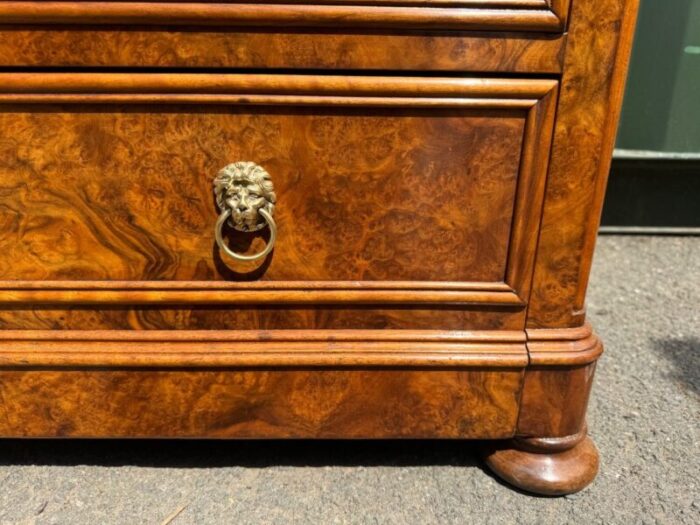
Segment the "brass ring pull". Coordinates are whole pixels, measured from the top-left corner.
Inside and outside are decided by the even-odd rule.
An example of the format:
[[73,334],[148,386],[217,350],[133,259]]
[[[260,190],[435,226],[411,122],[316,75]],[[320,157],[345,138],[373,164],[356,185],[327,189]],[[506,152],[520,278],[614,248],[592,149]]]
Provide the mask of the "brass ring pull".
[[216,223],[215,239],[218,245],[226,254],[235,259],[242,261],[254,261],[265,257],[270,253],[274,245],[277,230],[275,221],[269,213],[265,210],[260,210],[260,214],[264,217],[269,227],[270,233],[270,237],[266,246],[261,252],[251,255],[247,255],[236,253],[228,247],[223,238],[222,231],[224,224],[231,216],[231,209],[225,209],[219,216]]
[[[252,162],[238,162],[228,165],[219,172],[214,181],[214,190],[217,204],[221,212],[216,222],[215,231],[215,237],[219,248],[232,258],[241,261],[254,261],[265,257],[272,251],[277,235],[277,228],[273,216],[276,197],[270,175],[264,168]],[[230,249],[223,238],[223,227],[227,223],[236,230],[244,232],[251,232],[260,230],[267,226],[270,231],[270,236],[266,246],[261,252],[251,255],[239,254]]]

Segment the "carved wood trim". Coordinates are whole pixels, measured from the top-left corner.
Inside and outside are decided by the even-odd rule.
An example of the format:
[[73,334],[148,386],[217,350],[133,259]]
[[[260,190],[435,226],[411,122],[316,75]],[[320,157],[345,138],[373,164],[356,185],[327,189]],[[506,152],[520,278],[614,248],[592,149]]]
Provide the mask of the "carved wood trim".
[[521,396],[517,435],[521,438],[538,438],[522,441],[521,446],[552,451],[561,450],[576,444],[577,440],[585,436],[585,414],[592,383],[596,362],[603,350],[602,344],[588,323],[580,327],[557,329],[526,329],[529,362],[526,372]]
[[318,27],[343,27],[484,30],[505,30],[558,32],[564,28],[561,18],[543,2],[515,0],[499,1],[497,6],[483,2],[481,7],[473,0],[467,0],[466,6],[452,6],[443,2],[437,7],[399,1],[389,6],[373,2],[371,6],[364,2],[351,5],[319,5],[275,3],[268,4],[181,2],[34,2],[0,2],[0,19],[4,24],[99,25],[235,26]]
[[512,288],[504,283],[408,281],[363,282],[349,281],[266,281],[244,282],[206,281],[0,281],[0,304],[61,304],[65,303],[94,304],[104,303],[125,304],[211,304],[321,304],[351,303],[362,304],[426,304],[443,303],[476,304],[486,303],[504,306],[520,306],[524,304]]
[[97,331],[8,330],[0,332],[0,368],[144,367],[177,368],[242,367],[270,367],[279,368],[302,367],[351,368],[355,367],[486,368],[524,368],[528,361],[523,332],[461,332],[370,330],[318,330],[228,331],[162,331],[101,330]]
[[562,452],[573,448],[584,440],[587,436],[587,425],[584,424],[580,431],[567,436],[555,437],[534,437],[516,436],[515,441],[519,449],[535,453],[553,453]]
[[0,94],[44,94],[48,95],[71,94],[157,94],[165,97],[176,93],[221,95],[230,94],[246,94],[304,95],[345,97],[358,96],[387,97],[485,99],[496,108],[504,99],[539,99],[550,93],[557,85],[557,81],[548,79],[521,79],[468,77],[464,78],[405,76],[359,76],[288,74],[167,73],[91,73],[57,72],[44,73],[28,72],[0,73]]
[[523,302],[528,302],[534,269],[538,239],[552,139],[558,89],[557,83],[529,111],[526,123],[513,217],[513,222],[506,273],[505,282],[514,289]]
[[603,351],[603,346],[601,341],[593,331],[591,325],[587,323],[581,327],[566,329],[530,329],[526,330],[528,342],[527,346],[530,359],[530,366],[578,366],[593,363],[599,358]]
[[503,283],[364,283],[330,282],[325,284],[289,282],[262,283],[140,282],[85,282],[0,281],[0,304],[53,303],[95,304],[102,303],[131,304],[261,304],[339,304],[490,304],[500,306],[524,306],[529,295],[551,138],[558,81],[545,79],[511,79],[287,75],[64,73],[0,73],[0,103],[69,103],[82,104],[112,102],[127,103],[184,103],[249,104],[372,105],[409,107],[516,108],[526,111],[525,130],[512,229]]
[[130,287],[128,282],[66,281],[65,286],[40,288],[45,283],[41,281],[0,281],[0,304],[143,304],[184,305],[205,304],[214,305],[291,304],[345,304],[376,305],[403,304],[407,305],[430,304],[490,304],[500,306],[524,306],[522,299],[513,291],[466,289],[460,290],[440,289],[440,282],[435,282],[435,289],[412,288],[378,289],[353,287],[353,282],[333,281],[326,282],[334,288],[314,290],[308,287],[293,288],[294,282],[273,282],[280,288],[268,287],[247,287],[245,283],[214,282],[218,287],[209,286],[198,288],[199,282],[138,281],[136,287]]
[[560,19],[563,29],[567,27],[570,2],[572,0],[547,0],[548,5],[552,12]]
[[488,367],[503,368],[534,367],[540,370],[552,367],[579,367],[594,363],[602,353],[602,344],[589,325],[573,329],[509,331],[350,330],[285,330],[253,331],[153,330],[143,331],[121,330],[58,331],[48,330],[0,330],[0,367],[65,367],[88,366],[119,367],[175,367],[180,368],[203,367],[351,367],[374,366],[413,367]]
[[506,100],[500,101],[475,99],[419,98],[398,97],[394,98],[372,97],[324,97],[293,95],[288,96],[268,95],[215,95],[199,94],[195,95],[177,94],[138,94],[122,95],[100,94],[65,95],[6,94],[0,96],[0,103],[30,104],[37,103],[47,103],[62,104],[67,103],[128,104],[208,104],[215,105],[226,104],[249,105],[304,106],[320,106],[393,107],[442,108],[523,109],[531,107],[537,101],[533,100]]

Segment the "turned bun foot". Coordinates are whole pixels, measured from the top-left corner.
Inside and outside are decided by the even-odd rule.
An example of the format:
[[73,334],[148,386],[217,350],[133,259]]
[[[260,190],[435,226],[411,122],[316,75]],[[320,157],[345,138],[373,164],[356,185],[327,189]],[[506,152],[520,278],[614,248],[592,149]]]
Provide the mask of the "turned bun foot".
[[583,434],[579,440],[576,436],[552,439],[509,440],[506,445],[496,446],[492,445],[484,451],[485,462],[492,471],[506,482],[528,492],[550,496],[558,496],[578,492],[591,483],[598,472],[599,462],[598,452],[592,440]]

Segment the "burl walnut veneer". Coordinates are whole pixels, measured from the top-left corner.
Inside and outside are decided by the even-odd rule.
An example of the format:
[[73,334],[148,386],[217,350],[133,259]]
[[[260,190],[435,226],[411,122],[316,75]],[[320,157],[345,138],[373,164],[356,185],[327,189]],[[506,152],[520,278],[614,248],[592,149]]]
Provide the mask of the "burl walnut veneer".
[[8,437],[423,438],[490,439],[485,461],[500,476],[523,489],[544,494],[567,494],[584,488],[596,474],[599,456],[586,431],[585,411],[601,344],[585,321],[584,298],[615,133],[637,6],[637,0],[274,0],[267,2],[0,2],[0,436]]

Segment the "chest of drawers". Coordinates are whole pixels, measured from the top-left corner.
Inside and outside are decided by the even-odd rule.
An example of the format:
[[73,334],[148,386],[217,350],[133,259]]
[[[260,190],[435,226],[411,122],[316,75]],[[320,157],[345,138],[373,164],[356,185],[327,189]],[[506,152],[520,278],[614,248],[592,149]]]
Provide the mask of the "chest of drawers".
[[548,494],[567,494],[585,487],[597,473],[597,451],[586,434],[585,411],[601,343],[585,321],[584,297],[615,132],[636,10],[636,0],[320,0],[304,3],[273,0],[269,3],[157,2],[1,2],[0,14],[0,437],[416,438],[491,439],[484,456],[496,473],[526,490]]

